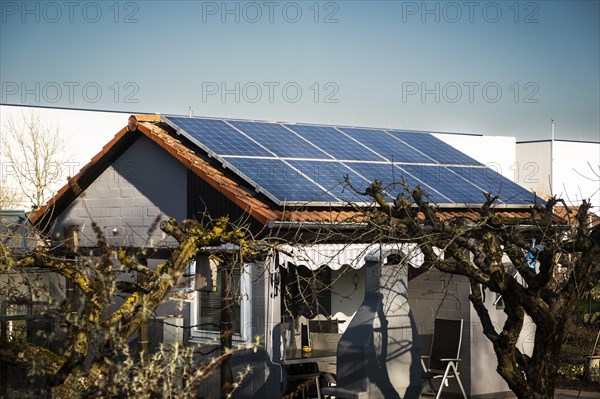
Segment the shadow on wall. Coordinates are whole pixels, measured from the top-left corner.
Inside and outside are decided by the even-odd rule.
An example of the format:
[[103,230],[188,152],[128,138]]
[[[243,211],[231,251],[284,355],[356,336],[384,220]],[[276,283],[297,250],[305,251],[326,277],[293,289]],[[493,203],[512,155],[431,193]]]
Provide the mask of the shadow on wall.
[[420,362],[421,350],[418,332],[407,299],[407,269],[399,270],[399,265],[381,268],[378,262],[367,262],[366,294],[363,301],[342,337],[338,346],[337,360],[338,372],[337,387],[327,391],[336,396],[361,392],[366,393],[373,398],[418,398],[421,391],[421,373]]
[[[239,383],[239,387],[231,394],[231,399],[268,398],[281,398],[281,385],[280,380],[281,376],[279,367],[270,361],[268,353],[263,348],[258,348],[255,353],[254,349],[235,351],[231,359],[232,372],[235,383]],[[205,381],[201,383],[197,389],[197,398],[220,398],[220,368],[216,367]],[[202,351],[210,351],[216,349],[208,356],[218,356],[219,350],[214,346],[211,347],[205,346]],[[207,360],[207,356],[199,355],[198,360],[198,365]],[[239,381],[238,376],[245,373],[244,378]]]
[[234,370],[234,374],[242,369],[247,365],[251,368],[250,372],[242,381],[237,391],[234,393],[233,398],[281,398],[281,369],[269,359],[269,354],[262,348],[258,348],[257,352],[249,351],[244,351],[236,358],[232,358],[232,364],[239,365],[239,370]]

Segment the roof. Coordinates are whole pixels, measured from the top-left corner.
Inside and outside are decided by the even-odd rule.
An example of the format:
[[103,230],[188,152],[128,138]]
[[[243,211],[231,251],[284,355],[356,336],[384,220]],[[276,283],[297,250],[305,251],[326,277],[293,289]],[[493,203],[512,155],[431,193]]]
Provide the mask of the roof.
[[[576,224],[576,216],[580,206],[567,206],[569,207],[561,206],[555,206],[554,211],[555,215],[563,220],[567,221],[571,224]],[[588,217],[589,226],[592,227],[600,226],[600,215],[594,214],[596,213],[589,212]]]
[[569,139],[540,139],[538,140],[533,140],[517,141],[516,144],[527,144],[540,143],[561,142],[575,143],[584,144],[600,144],[600,141],[579,140]]
[[[137,132],[131,132],[125,127],[109,142],[74,176],[43,206],[31,217],[31,221],[42,228],[77,198],[81,191],[85,189],[141,135],[150,139],[187,168],[222,194],[263,225],[274,222],[323,223],[355,223],[363,221],[364,216],[361,211],[351,207],[325,208],[282,207],[270,202],[268,198],[263,198],[255,192],[249,191],[243,181],[227,173],[224,169],[212,164],[199,154],[202,149],[190,148],[192,144],[185,144],[172,136],[162,122],[161,115],[136,115],[139,123]],[[448,209],[440,208],[437,213],[443,220],[458,217],[474,219],[479,215],[476,211],[456,208]],[[511,218],[526,219],[530,217],[530,213],[526,207],[522,209],[508,209],[499,211],[504,217]]]

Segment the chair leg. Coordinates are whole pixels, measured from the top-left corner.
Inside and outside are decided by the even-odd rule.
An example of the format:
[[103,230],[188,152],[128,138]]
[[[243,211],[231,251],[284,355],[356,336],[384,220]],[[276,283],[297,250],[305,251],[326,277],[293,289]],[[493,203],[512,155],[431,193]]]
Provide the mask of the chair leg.
[[322,398],[320,390],[319,377],[319,375],[317,375],[315,379],[316,386],[317,398],[320,399]]
[[440,385],[440,387],[436,396],[436,399],[439,399],[441,395],[445,383],[446,383],[448,376],[451,363],[450,361],[447,366],[441,382]]
[[446,369],[441,382],[439,390],[437,394],[436,399],[439,399],[441,395],[444,385],[445,384],[447,383],[449,374],[450,368],[452,368],[452,371],[458,383],[462,393],[464,399],[468,399],[458,372],[456,367],[453,362],[449,362]]

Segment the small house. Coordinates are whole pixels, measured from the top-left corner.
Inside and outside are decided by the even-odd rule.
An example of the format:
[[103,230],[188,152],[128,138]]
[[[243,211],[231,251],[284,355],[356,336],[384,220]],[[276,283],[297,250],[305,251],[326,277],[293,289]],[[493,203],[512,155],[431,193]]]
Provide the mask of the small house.
[[[421,268],[420,252],[410,245],[389,245],[383,240],[361,235],[361,209],[374,206],[372,200],[359,192],[377,178],[383,182],[389,202],[403,191],[402,183],[423,188],[442,216],[470,218],[488,191],[499,195],[498,208],[514,217],[528,219],[531,205],[539,198],[450,144],[451,134],[382,129],[162,115],[138,115],[139,125],[135,132],[124,128],[32,218],[50,239],[59,240],[69,237],[76,228],[79,248],[94,248],[97,242],[90,222],[95,221],[112,245],[141,250],[149,267],[161,262],[177,243],[153,228],[159,220],[167,218],[185,219],[227,216],[232,222],[247,224],[254,235],[281,237],[287,244],[286,249],[272,254],[266,261],[241,266],[235,277],[241,290],[234,314],[235,343],[247,342],[260,335],[264,344],[257,353],[238,353],[233,363],[236,368],[252,364],[252,374],[234,394],[238,397],[280,397],[287,378],[285,350],[311,338],[313,347],[336,350],[340,336],[350,328],[359,308],[369,300],[367,293],[380,289],[386,311],[382,314],[366,314],[367,328],[362,332],[374,350],[382,350],[382,321],[386,320],[386,359],[381,374],[387,389],[402,397],[418,397],[421,390],[419,358],[432,332],[434,317],[464,318],[461,376],[470,398],[511,396],[509,389],[496,373],[496,360],[468,300],[469,282]],[[218,335],[220,281],[213,261],[201,256],[189,268],[196,277],[186,306],[181,310],[169,299],[156,310],[151,329],[154,344],[179,340],[191,344],[213,342]],[[218,395],[219,375],[203,386],[200,395],[208,397]],[[487,296],[492,316],[500,324],[504,317],[495,297]],[[336,372],[336,356],[324,357],[320,368]],[[324,289],[312,293],[309,282],[320,284]],[[473,142],[486,142],[483,136],[473,136]],[[529,336],[523,338],[524,349],[531,344]],[[460,136],[460,142],[469,142],[469,136]]]

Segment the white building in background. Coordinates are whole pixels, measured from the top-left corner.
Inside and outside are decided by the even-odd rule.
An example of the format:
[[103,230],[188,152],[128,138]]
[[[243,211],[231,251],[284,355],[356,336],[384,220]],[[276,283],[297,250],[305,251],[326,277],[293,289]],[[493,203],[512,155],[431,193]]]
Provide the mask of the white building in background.
[[554,195],[564,199],[568,205],[576,206],[580,204],[583,199],[591,199],[594,213],[600,213],[600,142],[588,142],[564,140],[543,140],[539,141],[525,141],[516,143],[516,161],[514,169],[514,181],[526,188],[534,191],[542,198],[546,199]]
[[515,149],[516,143],[516,138],[508,136],[489,136],[470,134],[439,134],[433,133],[434,136],[473,158],[507,178],[518,183],[515,179],[514,168],[516,161],[516,153]]
[[[52,163],[58,173],[49,183],[49,189],[55,192],[63,186],[67,178],[76,174],[96,154],[98,149],[111,140],[115,132],[126,125],[129,113],[117,112],[39,107],[0,105],[0,135],[4,134],[7,124],[11,121],[20,129],[24,129],[24,119],[33,116],[39,117],[42,126],[50,131],[56,131],[58,136],[64,143],[64,147],[56,154],[61,163]],[[21,191],[16,175],[17,171],[26,170],[24,155],[17,151],[15,155],[20,161],[15,164],[6,160],[0,153],[0,183],[5,189]],[[12,205],[12,209],[23,209],[29,211],[33,204],[29,199],[23,199]]]

